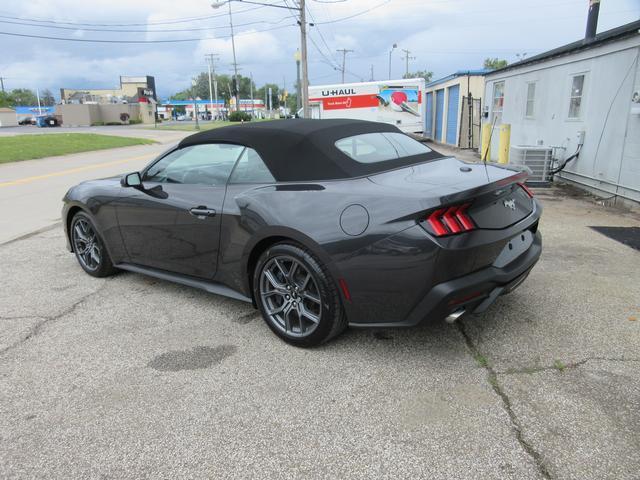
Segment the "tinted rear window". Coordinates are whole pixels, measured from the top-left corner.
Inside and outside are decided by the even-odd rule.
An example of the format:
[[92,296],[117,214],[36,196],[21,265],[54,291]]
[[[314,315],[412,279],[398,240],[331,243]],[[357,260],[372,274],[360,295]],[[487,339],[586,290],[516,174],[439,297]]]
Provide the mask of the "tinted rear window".
[[432,150],[425,145],[402,133],[389,132],[374,133],[362,134],[344,138],[335,142],[335,146],[341,151],[357,162],[362,163],[374,163],[397,159],[410,156],[424,154],[432,152]]

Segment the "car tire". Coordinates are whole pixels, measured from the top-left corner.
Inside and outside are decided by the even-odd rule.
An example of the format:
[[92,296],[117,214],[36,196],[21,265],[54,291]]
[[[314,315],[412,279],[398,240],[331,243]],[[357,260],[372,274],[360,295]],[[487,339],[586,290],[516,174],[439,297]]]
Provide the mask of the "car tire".
[[254,298],[263,318],[271,330],[282,339],[290,344],[301,347],[310,347],[319,345],[339,335],[347,326],[346,318],[338,290],[327,269],[313,253],[299,245],[287,242],[273,245],[263,252],[256,264],[253,275]]
[[106,277],[112,275],[117,272],[111,260],[103,240],[100,236],[91,218],[85,213],[79,212],[75,214],[70,223],[69,236],[76,259],[85,272],[94,277]]

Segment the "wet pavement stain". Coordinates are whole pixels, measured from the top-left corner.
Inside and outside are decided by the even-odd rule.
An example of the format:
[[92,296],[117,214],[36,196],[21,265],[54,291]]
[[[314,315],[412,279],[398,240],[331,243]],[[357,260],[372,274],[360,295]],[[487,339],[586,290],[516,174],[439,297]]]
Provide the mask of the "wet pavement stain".
[[221,345],[216,347],[198,346],[190,350],[182,350],[166,352],[157,356],[150,361],[147,366],[159,371],[171,371],[192,370],[209,368],[220,363],[235,353],[238,348],[233,345]]
[[247,324],[257,319],[261,316],[260,312],[254,311],[248,313],[240,315],[232,320],[233,323],[242,324]]
[[374,338],[378,340],[393,340],[393,336],[387,332],[383,330],[379,330],[381,331],[375,331],[373,334]]

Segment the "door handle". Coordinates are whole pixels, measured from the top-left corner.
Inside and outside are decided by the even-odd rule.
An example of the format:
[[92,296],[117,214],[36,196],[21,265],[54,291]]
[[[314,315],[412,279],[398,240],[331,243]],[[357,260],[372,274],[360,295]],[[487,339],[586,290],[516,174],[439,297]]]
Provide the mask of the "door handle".
[[195,207],[190,209],[189,212],[193,215],[198,217],[205,216],[212,217],[216,215],[216,211],[203,206],[198,206],[200,207]]

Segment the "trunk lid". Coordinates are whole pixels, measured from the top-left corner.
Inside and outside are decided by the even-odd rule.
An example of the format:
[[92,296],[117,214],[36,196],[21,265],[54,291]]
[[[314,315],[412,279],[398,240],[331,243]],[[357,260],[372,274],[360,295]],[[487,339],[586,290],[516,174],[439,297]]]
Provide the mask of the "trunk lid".
[[533,201],[524,189],[517,184],[525,181],[527,174],[522,171],[491,165],[465,163],[457,159],[449,157],[371,176],[369,180],[379,185],[400,190],[412,195],[419,195],[429,199],[435,208],[471,202],[467,212],[479,229],[502,229],[514,224],[529,215],[533,209]]

